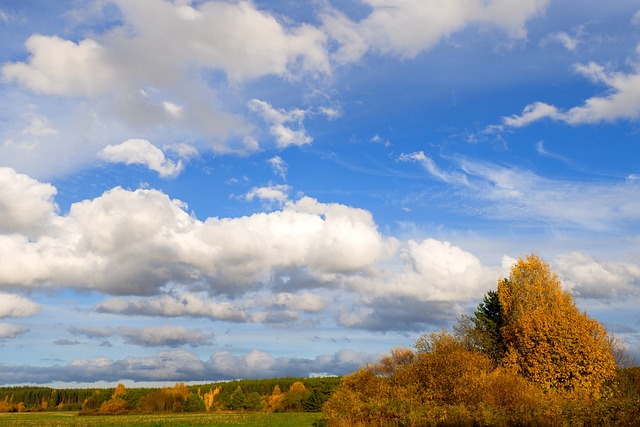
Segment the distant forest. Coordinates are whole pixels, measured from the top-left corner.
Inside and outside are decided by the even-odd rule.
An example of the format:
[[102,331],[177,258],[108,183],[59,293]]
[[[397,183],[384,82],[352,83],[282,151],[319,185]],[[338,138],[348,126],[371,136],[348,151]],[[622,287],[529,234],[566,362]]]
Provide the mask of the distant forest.
[[240,380],[190,386],[179,383],[172,387],[156,388],[127,388],[121,384],[114,388],[91,389],[55,389],[48,387],[25,386],[0,388],[0,412],[73,411],[83,415],[98,415],[137,413],[249,411],[272,412],[320,412],[324,403],[339,386],[340,378],[336,377],[304,378],[290,378],[250,380]]

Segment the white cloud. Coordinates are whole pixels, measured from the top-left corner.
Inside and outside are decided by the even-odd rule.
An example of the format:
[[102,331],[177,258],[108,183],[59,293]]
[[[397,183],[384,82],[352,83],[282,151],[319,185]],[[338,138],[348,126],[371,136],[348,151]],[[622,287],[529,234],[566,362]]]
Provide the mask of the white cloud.
[[333,300],[328,296],[324,296],[310,292],[304,292],[297,294],[286,292],[272,294],[261,301],[266,307],[284,307],[311,313],[316,313],[324,311]]
[[[430,321],[443,323],[460,311],[458,305],[477,299],[505,272],[505,267],[485,267],[475,255],[454,244],[434,239],[401,242],[380,234],[370,212],[338,204],[325,204],[307,197],[285,204],[280,210],[236,218],[209,218],[202,222],[185,212],[183,203],[155,190],[135,190],[113,189],[96,198],[71,205],[68,214],[57,215],[52,199],[55,188],[5,169],[4,191],[31,200],[27,205],[41,206],[36,222],[26,222],[0,237],[4,255],[0,260],[0,286],[50,289],[65,287],[96,290],[108,294],[122,294],[123,298],[111,298],[95,306],[99,311],[127,315],[204,317],[234,322],[284,323],[301,320],[303,315],[336,316],[346,326],[369,328],[416,328],[427,323],[417,314],[429,307]],[[533,221],[590,229],[612,229],[623,223],[633,223],[640,215],[640,187],[634,182],[584,184],[546,180],[527,171],[459,160],[460,170],[429,172],[454,185],[451,198],[460,197],[478,213],[490,218]],[[596,291],[582,278],[573,280],[583,295]],[[417,152],[406,159],[424,162],[425,155]],[[618,281],[616,295],[629,291]],[[220,298],[221,294],[242,297],[236,300]],[[338,298],[338,305],[327,304],[328,298]],[[124,298],[144,294],[149,298]],[[405,299],[411,299],[416,303],[409,306]],[[633,263],[624,271],[633,272]],[[40,234],[30,233],[33,226]],[[304,291],[315,288],[324,292]]]
[[284,179],[286,178],[287,170],[287,164],[282,158],[278,156],[275,156],[268,160],[268,161],[272,168],[274,173],[275,174],[281,178]]
[[104,92],[117,82],[117,72],[107,61],[108,54],[103,47],[94,40],[88,39],[75,43],[56,36],[33,35],[26,41],[26,47],[31,55],[29,63],[16,62],[3,65],[0,71],[4,80],[8,82],[15,82],[35,92],[57,95],[78,96],[90,96],[99,94]]
[[544,45],[552,41],[559,43],[566,49],[571,52],[576,50],[578,46],[581,42],[580,37],[583,32],[582,28],[578,28],[576,31],[576,35],[572,36],[565,32],[560,32],[551,34],[544,39],[542,43]]
[[635,64],[632,70],[628,73],[612,71],[597,63],[591,62],[587,64],[579,64],[575,66],[576,71],[595,83],[603,84],[609,88],[604,96],[595,96],[586,100],[583,105],[573,107],[567,110],[563,111],[552,105],[542,102],[535,102],[525,107],[522,114],[504,117],[502,125],[492,126],[488,128],[501,130],[505,127],[522,127],[543,119],[548,118],[574,125],[591,124],[605,122],[613,122],[619,120],[636,120],[640,118],[640,65]]
[[13,294],[0,293],[0,318],[11,317],[27,317],[36,314],[40,308],[39,304],[21,296]]
[[[148,140],[166,142],[167,135],[198,142],[198,148],[224,153],[247,153],[259,149],[252,127],[240,114],[230,112],[221,96],[229,92],[229,87],[267,76],[296,80],[303,76],[323,76],[331,72],[323,31],[306,24],[285,23],[268,12],[260,10],[251,2],[206,1],[198,5],[177,4],[164,0],[112,1],[121,12],[122,25],[77,41],[67,40],[60,36],[33,34],[26,42],[27,60],[4,63],[0,69],[0,79],[12,85],[6,95],[15,111],[25,111],[37,103],[42,120],[17,128],[15,118],[4,128],[0,156],[8,165],[43,176],[69,171],[97,160],[94,155],[114,139],[123,141],[135,135]],[[284,124],[273,128],[281,140],[294,144],[304,142],[307,135]],[[39,151],[26,152],[38,144]]]
[[162,150],[158,148],[148,141],[143,139],[130,139],[118,145],[109,145],[100,151],[100,157],[110,162],[116,163],[135,164],[141,164],[146,166],[150,169],[158,172],[161,177],[173,177],[179,174],[183,167],[182,162],[174,163],[173,161],[166,159]]
[[636,297],[640,296],[640,265],[627,262],[602,262],[590,256],[577,252],[561,255],[554,260],[553,265],[562,279],[563,285],[572,290],[576,296],[586,298],[610,299]]
[[249,320],[245,309],[241,304],[224,301],[213,301],[206,294],[183,292],[176,294],[134,299],[118,297],[108,299],[96,305],[97,310],[101,312],[119,314],[170,317],[201,317],[234,322],[244,322]]
[[[186,5],[175,5],[165,0],[115,0],[126,23],[135,31],[124,31],[118,27],[97,40],[87,38],[76,43],[56,36],[32,35],[25,45],[31,55],[28,61],[5,64],[1,69],[5,81],[14,81],[35,92],[74,96],[94,96],[129,84],[138,85],[142,82],[164,86],[174,82],[191,66],[222,70],[231,80],[240,81],[272,74],[286,76],[298,70],[314,73],[328,72],[329,68],[324,43],[325,37],[320,30],[308,25],[285,27],[273,16],[257,9],[251,2],[230,3],[219,1],[208,1],[196,8]],[[162,55],[156,54],[156,46],[162,46]],[[168,104],[172,113],[177,104]]]
[[509,168],[488,163],[459,160],[460,167],[468,177],[469,185],[458,185],[458,193],[452,196],[465,198],[472,205],[475,212],[481,212],[489,217],[517,221],[524,220],[588,230],[612,230],[624,225],[636,223],[640,213],[640,203],[635,195],[640,196],[640,186],[631,181],[590,183],[555,180],[539,176],[529,171],[516,168]]
[[4,323],[0,323],[0,339],[14,338],[19,335],[23,334],[29,331],[29,329],[18,325]]
[[198,156],[198,150],[193,146],[189,144],[183,143],[179,144],[175,144],[164,147],[165,149],[173,152],[177,154],[180,158],[185,159],[189,159]]
[[334,56],[339,63],[354,62],[369,50],[395,55],[405,58],[412,58],[420,53],[433,47],[443,39],[471,25],[477,24],[492,26],[504,30],[511,36],[517,38],[524,38],[526,34],[524,26],[527,20],[542,13],[549,2],[548,0],[530,0],[522,1],[508,0],[496,1],[468,0],[450,0],[446,2],[435,0],[366,0],[365,3],[372,8],[371,13],[359,22],[353,22],[337,11],[327,12],[324,19],[325,30],[341,45]]
[[58,134],[58,130],[51,128],[49,122],[46,117],[36,116],[31,117],[31,122],[29,126],[21,131],[21,135],[23,136],[40,137],[45,136],[54,135]]
[[519,128],[526,126],[533,122],[540,120],[544,118],[561,119],[562,116],[556,107],[542,102],[536,102],[527,106],[526,106],[521,115],[515,115],[503,118],[503,124],[506,126]]
[[457,172],[449,173],[441,170],[430,157],[427,156],[421,151],[407,154],[402,154],[398,157],[400,161],[411,161],[420,163],[430,175],[446,183],[468,185],[467,177],[463,174]]
[[54,197],[58,191],[52,185],[39,182],[10,168],[0,167],[0,213],[0,232],[9,233],[22,233],[28,236],[36,235],[44,231],[53,217],[57,208],[54,202]]
[[90,338],[105,338],[117,336],[122,338],[125,344],[147,347],[177,347],[185,345],[195,347],[212,344],[213,334],[204,332],[200,330],[192,330],[183,326],[167,325],[162,326],[146,326],[142,328],[124,327],[110,328],[112,327],[96,328],[89,328],[75,327],[71,329],[72,333],[86,336]]
[[[282,210],[237,218],[209,218],[202,223],[185,212],[183,203],[154,190],[127,191],[121,188],[114,188],[97,198],[72,204],[67,215],[57,216],[51,210],[40,213],[39,217],[49,218],[47,234],[32,240],[21,234],[0,235],[0,244],[8,255],[0,258],[0,284],[33,287],[73,287],[99,290],[106,293],[134,295],[153,294],[169,282],[206,284],[215,293],[241,293],[269,281],[274,273],[291,269],[304,268],[309,275],[360,273],[369,269],[379,260],[389,257],[396,248],[396,240],[382,237],[369,212],[337,204],[324,204],[309,198],[287,203]],[[22,188],[25,177],[13,173],[5,188],[11,191]],[[31,187],[53,188],[30,180]],[[51,192],[42,195],[46,206],[53,207],[47,199]]]
[[[207,1],[196,4],[177,3],[165,0],[114,0],[111,4],[119,8],[122,24],[79,40],[68,40],[58,35],[33,34],[26,41],[26,60],[5,63],[0,69],[0,79],[12,85],[10,97],[15,111],[26,111],[31,104],[39,104],[41,121],[19,127],[5,127],[0,154],[6,165],[44,177],[69,171],[95,161],[95,154],[113,140],[125,141],[133,135],[165,146],[167,135],[198,142],[197,149],[226,153],[247,153],[260,149],[252,121],[226,106],[238,104],[234,94],[229,102],[229,88],[269,76],[294,82],[313,81],[322,87],[332,74],[332,65],[355,62],[367,51],[410,57],[430,48],[443,38],[470,25],[480,24],[505,29],[512,36],[523,37],[525,22],[545,9],[548,0],[451,1],[444,8],[430,1],[370,1],[371,13],[360,22],[353,22],[325,4],[320,13],[318,26],[283,19],[248,2]],[[313,139],[302,124],[308,115],[320,115],[332,120],[341,115],[340,108],[323,106],[306,110],[277,110],[266,102],[253,112],[262,115],[278,147],[310,144]],[[83,14],[100,15],[99,6],[92,4],[74,14],[81,20]]]
[[527,170],[465,159],[454,159],[453,163],[457,168],[450,172],[446,172],[437,167],[433,161],[422,153],[404,154],[400,160],[420,162],[429,174],[452,186],[448,191],[450,202],[458,209],[462,199],[466,209],[476,215],[481,214],[488,218],[507,220],[516,222],[522,221],[594,231],[614,230],[635,223],[640,215],[640,187],[634,179],[606,182],[584,182],[544,178]]
[[274,108],[267,102],[256,99],[251,99],[248,104],[248,108],[253,112],[259,115],[269,125],[270,133],[275,139],[278,146],[282,148],[293,145],[303,145],[310,144],[313,140],[306,132],[303,121],[307,113],[306,110],[297,109],[287,110]]
[[168,101],[164,101],[162,105],[167,113],[171,115],[172,117],[177,118],[182,117],[184,108],[183,107]]
[[382,273],[375,287],[368,286],[366,281],[377,279],[367,278],[362,281],[354,280],[348,283],[354,287],[357,293],[366,297],[406,297],[413,298],[419,301],[430,301],[445,302],[449,308],[451,303],[469,301],[481,297],[484,292],[494,287],[497,279],[504,270],[500,268],[491,268],[484,266],[476,256],[446,241],[441,241],[429,238],[422,241],[409,240],[402,254],[404,262],[398,268],[390,268]]
[[288,201],[288,194],[291,190],[291,187],[287,185],[271,185],[273,186],[261,187],[254,187],[244,196],[249,202],[255,198],[268,203],[275,203],[281,206]]
[[606,70],[603,66],[593,62],[585,65],[577,65],[575,70],[598,83],[602,83],[609,87],[609,95],[601,97],[593,97],[586,100],[583,106],[571,108],[566,114],[566,123],[573,124],[597,123],[604,121],[614,121],[620,119],[640,119],[640,67],[636,67],[632,72],[628,74]]

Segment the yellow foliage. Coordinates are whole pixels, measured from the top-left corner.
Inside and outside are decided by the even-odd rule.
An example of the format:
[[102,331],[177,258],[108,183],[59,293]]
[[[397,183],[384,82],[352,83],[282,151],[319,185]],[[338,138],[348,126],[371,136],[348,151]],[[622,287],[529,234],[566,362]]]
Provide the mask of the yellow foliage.
[[275,412],[280,408],[282,401],[284,397],[279,386],[275,385],[272,393],[269,397],[267,403],[267,412]]
[[219,385],[215,390],[211,390],[203,395],[203,400],[205,407],[206,411],[209,411],[213,405],[215,396],[219,394],[222,389]]
[[123,399],[119,397],[116,397],[102,403],[97,413],[104,414],[122,414],[128,412],[128,403]]
[[415,354],[411,349],[399,347],[391,350],[391,354],[382,356],[379,361],[371,366],[375,374],[379,376],[389,376],[394,374],[400,368],[410,364],[415,360]]
[[182,397],[185,401],[191,393],[183,381],[178,383],[176,383],[174,387],[166,387],[162,389],[162,392],[167,395],[177,396]]
[[120,383],[116,386],[116,387],[112,396],[112,399],[114,399],[120,396],[122,396],[126,394],[126,389],[124,385]]
[[10,411],[13,406],[13,404],[9,401],[9,397],[10,396],[6,395],[4,401],[0,401],[0,412],[10,412]]
[[491,360],[486,356],[478,352],[470,350],[464,346],[463,342],[446,331],[432,333],[428,337],[422,336],[415,345],[418,350],[416,361],[410,365],[413,369],[407,370],[410,374],[407,380],[419,385],[420,391],[426,399],[439,403],[454,404],[463,402],[472,403],[479,399],[481,386],[479,382],[493,367]]
[[299,381],[296,381],[290,386],[289,393],[300,393],[305,391],[306,389],[303,383]]
[[609,339],[603,327],[597,322],[578,310],[569,294],[561,289],[559,278],[550,271],[548,264],[532,254],[525,259],[519,259],[511,271],[509,278],[498,282],[498,293],[506,323],[502,331],[507,350],[505,358],[505,365],[547,390],[553,389],[586,394],[597,397],[603,384],[615,375],[615,365]]

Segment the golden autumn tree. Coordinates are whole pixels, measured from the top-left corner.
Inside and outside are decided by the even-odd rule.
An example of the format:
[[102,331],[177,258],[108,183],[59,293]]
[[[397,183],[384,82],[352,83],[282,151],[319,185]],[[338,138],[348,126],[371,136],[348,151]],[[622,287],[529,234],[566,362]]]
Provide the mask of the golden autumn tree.
[[281,407],[281,403],[285,395],[281,391],[280,387],[277,385],[275,385],[273,390],[267,401],[267,412],[277,412]]
[[123,384],[119,383],[116,387],[112,396],[112,399],[115,399],[126,394],[126,388]]
[[509,277],[498,282],[498,293],[504,324],[501,330],[506,348],[505,365],[547,390],[552,389],[571,392],[579,392],[598,397],[603,383],[614,376],[616,367],[606,331],[596,320],[590,318],[576,307],[570,294],[562,289],[559,278],[550,269],[547,263],[534,254],[521,259],[512,267]]
[[212,389],[211,388],[209,392],[204,394],[203,396],[203,400],[205,407],[206,412],[207,411],[211,411],[210,410],[214,403],[214,399],[216,395],[220,394],[222,387],[218,386],[215,390]]

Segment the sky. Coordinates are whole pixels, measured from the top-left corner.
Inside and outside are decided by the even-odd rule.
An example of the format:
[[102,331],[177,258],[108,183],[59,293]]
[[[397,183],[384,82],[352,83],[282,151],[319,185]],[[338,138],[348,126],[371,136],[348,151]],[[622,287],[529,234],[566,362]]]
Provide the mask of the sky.
[[547,261],[581,309],[600,322],[640,361],[640,6],[636,0],[366,0],[254,1],[218,0],[0,0],[0,385],[206,382],[226,379],[347,374],[399,346],[410,347],[421,334],[452,327],[463,313],[471,313],[518,258],[535,253]]

